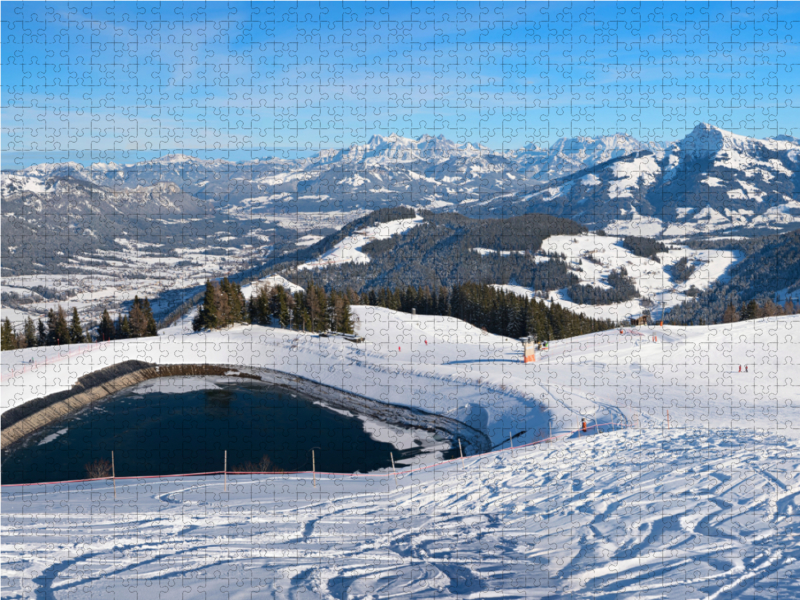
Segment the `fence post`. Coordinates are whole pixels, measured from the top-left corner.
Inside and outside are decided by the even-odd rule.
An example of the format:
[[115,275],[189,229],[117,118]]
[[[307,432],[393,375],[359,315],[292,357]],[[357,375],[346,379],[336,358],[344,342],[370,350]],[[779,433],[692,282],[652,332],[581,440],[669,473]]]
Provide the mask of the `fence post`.
[[397,486],[397,474],[392,452],[390,452],[391,461],[392,467],[394,473],[396,484]]
[[313,449],[312,450],[312,471],[313,483],[314,487],[316,487],[315,466],[315,453]]
[[224,491],[227,492],[227,450],[225,450],[224,453]]
[[462,462],[462,464],[464,459],[463,452],[461,443],[460,438],[458,439],[460,454]]
[[510,448],[511,449],[513,449],[513,437],[511,433],[512,432],[509,432]]
[[114,491],[114,498],[116,501],[116,492],[115,471],[115,467],[114,452],[112,449],[111,454],[112,462],[111,460],[112,470],[112,479]]

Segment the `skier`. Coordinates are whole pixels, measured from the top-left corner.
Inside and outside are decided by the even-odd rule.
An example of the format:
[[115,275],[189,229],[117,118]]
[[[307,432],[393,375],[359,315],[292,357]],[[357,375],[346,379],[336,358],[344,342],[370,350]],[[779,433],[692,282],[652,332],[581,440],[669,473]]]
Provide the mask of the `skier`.
[[585,434],[587,431],[587,426],[585,418],[582,418],[582,430]]
[[424,340],[426,347],[428,344],[427,340]]
[[748,371],[748,367],[746,364],[745,369],[746,374]]
[[739,369],[739,373],[743,372],[742,371],[742,367],[740,364]]

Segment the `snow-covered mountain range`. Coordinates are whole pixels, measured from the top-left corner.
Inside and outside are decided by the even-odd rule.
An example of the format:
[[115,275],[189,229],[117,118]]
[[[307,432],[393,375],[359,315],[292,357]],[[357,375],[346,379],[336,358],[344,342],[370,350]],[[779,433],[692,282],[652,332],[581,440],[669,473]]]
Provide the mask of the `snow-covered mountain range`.
[[18,287],[23,297],[51,276],[91,278],[91,286],[77,285],[83,292],[129,298],[137,293],[153,297],[176,287],[187,291],[159,305],[165,314],[192,295],[208,278],[257,270],[268,261],[299,254],[319,240],[373,210],[400,205],[488,218],[541,212],[566,218],[612,235],[664,236],[680,243],[681,238],[782,232],[800,227],[800,146],[794,138],[755,139],[738,135],[701,123],[687,137],[668,145],[639,141],[627,135],[563,138],[547,149],[531,144],[514,151],[494,151],[478,144],[456,143],[441,136],[372,136],[367,143],[295,160],[272,158],[235,163],[174,154],[135,164],[43,164],[1,173],[0,198],[2,205],[2,275],[15,322],[37,312],[22,299],[10,296]]
[[609,227],[613,230],[625,229],[629,233],[678,237],[722,233],[776,232],[796,229],[800,223],[800,146],[792,139],[757,139],[736,135],[706,124],[700,124],[685,138],[662,151],[641,151],[608,161],[550,181],[532,193],[517,193],[514,197],[488,199],[481,208],[500,214],[536,212],[567,216],[592,228]]
[[417,140],[396,135],[373,135],[366,144],[321,152],[315,157],[292,160],[273,158],[238,163],[173,155],[134,164],[95,164],[87,167],[76,163],[44,164],[2,174],[3,215],[25,210],[30,217],[58,210],[66,194],[75,206],[99,204],[94,212],[104,212],[103,197],[136,192],[142,212],[151,213],[173,208],[174,200],[165,198],[180,192],[196,199],[177,208],[183,212],[223,211],[243,219],[278,210],[302,211],[367,210],[400,204],[423,208],[489,212],[545,212],[573,218],[594,227],[643,218],[658,219],[661,234],[680,235],[759,228],[777,231],[797,226],[800,146],[794,138],[756,139],[733,134],[707,124],[699,124],[686,138],[671,144],[639,141],[628,135],[563,138],[546,148],[531,144],[514,151],[494,151],[479,144],[458,144],[440,136],[421,135]]

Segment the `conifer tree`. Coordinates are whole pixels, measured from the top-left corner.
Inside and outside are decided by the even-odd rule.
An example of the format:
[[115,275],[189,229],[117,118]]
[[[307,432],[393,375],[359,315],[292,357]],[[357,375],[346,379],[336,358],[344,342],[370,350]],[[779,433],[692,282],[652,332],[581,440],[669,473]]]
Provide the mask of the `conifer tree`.
[[205,293],[202,306],[200,308],[198,314],[193,323],[193,327],[194,331],[198,331],[204,328],[214,328],[218,326],[218,310],[215,286],[211,280],[207,280]]
[[130,322],[129,317],[123,316],[120,321],[119,334],[119,339],[126,339],[134,337]]
[[56,314],[53,309],[49,309],[47,315],[47,340],[46,345],[56,345]]
[[230,303],[231,294],[230,285],[228,279],[224,278],[214,290],[216,303],[217,317],[216,327],[224,327],[228,325],[232,322],[232,313]]
[[142,309],[145,316],[146,323],[144,335],[148,337],[157,336],[158,332],[157,325],[153,315],[151,306],[148,298],[144,298],[142,302]]
[[277,319],[280,327],[287,327],[289,323],[289,306],[286,292],[284,286],[276,286],[273,304],[273,309],[272,316]]
[[104,310],[98,329],[98,335],[101,341],[109,341],[115,338],[115,326],[107,310]]
[[323,289],[314,285],[310,281],[305,295],[306,305],[306,309],[309,316],[310,331],[324,331],[327,327],[326,319],[327,313],[327,299]]
[[260,286],[251,296],[249,304],[250,321],[259,325],[268,325],[270,316],[270,290],[265,286]]
[[140,300],[137,295],[134,299],[128,318],[130,323],[131,337],[141,337],[146,335],[147,325],[147,320]]
[[345,296],[341,298],[341,307],[339,311],[338,317],[337,330],[342,333],[350,334],[354,333],[354,327],[349,299],[346,294]]
[[0,330],[0,350],[12,350],[17,348],[16,339],[12,326],[8,317],[3,320]]
[[294,293],[294,304],[295,308],[294,317],[294,321],[295,327],[304,331],[308,330],[310,327],[310,322],[305,299],[305,293],[300,291]]
[[24,325],[24,335],[26,347],[33,347],[37,346],[37,336],[36,327],[31,317],[28,317]]
[[70,332],[65,313],[60,304],[55,312],[52,308],[48,314],[48,341],[49,345],[58,345],[70,343]]
[[244,297],[241,290],[241,286],[234,282],[229,282],[229,297],[228,301],[230,309],[230,315],[231,323],[239,323],[247,320],[246,315]]
[[83,343],[85,339],[78,312],[76,307],[73,307],[72,319],[70,327],[69,336],[70,343]]
[[754,299],[749,301],[742,311],[741,321],[755,319],[760,317],[760,309],[756,301]]
[[44,322],[39,318],[37,325],[37,346],[46,346],[48,342],[48,338],[46,328]]

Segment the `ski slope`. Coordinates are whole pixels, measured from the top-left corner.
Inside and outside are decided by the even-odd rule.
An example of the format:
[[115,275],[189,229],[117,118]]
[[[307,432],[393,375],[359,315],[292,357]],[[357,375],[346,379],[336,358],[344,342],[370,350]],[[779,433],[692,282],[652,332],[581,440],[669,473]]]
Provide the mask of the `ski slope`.
[[783,316],[716,326],[626,328],[555,341],[530,364],[522,363],[522,347],[518,340],[492,335],[455,318],[412,315],[375,307],[353,306],[357,332],[367,340],[363,343],[276,328],[243,325],[212,332],[184,333],[179,323],[158,337],[3,352],[0,385],[3,410],[38,397],[71,387],[80,376],[131,358],[159,364],[224,364],[271,368],[381,401],[457,418],[484,432],[494,445],[507,444],[510,433],[519,444],[577,430],[581,422],[632,424],[713,429],[744,429],[798,437],[800,431],[800,316]]
[[118,480],[116,501],[110,481],[2,487],[2,598],[220,599],[489,598],[653,598],[666,599],[800,598],[800,448],[797,441],[740,430],[709,432],[646,430],[624,431],[497,452],[398,475],[316,475],[316,487],[312,474],[228,475],[226,492],[222,475]]
[[[360,305],[352,308],[365,343],[258,326],[237,326],[224,331],[182,333],[174,327],[153,338],[2,352],[2,408],[69,387],[79,376],[122,360],[137,359],[163,364],[208,363],[270,367],[388,402],[456,417],[485,432],[499,451],[434,465],[419,461],[400,474],[228,474],[227,492],[222,474],[117,480],[117,500],[109,480],[2,487],[2,598],[110,597],[115,598],[442,598],[717,598],[798,597],[800,574],[800,495],[800,315],[709,327],[624,328],[555,342],[531,364],[521,364],[521,345],[451,318],[416,316]],[[589,421],[591,436],[578,432],[582,417]]]

